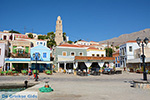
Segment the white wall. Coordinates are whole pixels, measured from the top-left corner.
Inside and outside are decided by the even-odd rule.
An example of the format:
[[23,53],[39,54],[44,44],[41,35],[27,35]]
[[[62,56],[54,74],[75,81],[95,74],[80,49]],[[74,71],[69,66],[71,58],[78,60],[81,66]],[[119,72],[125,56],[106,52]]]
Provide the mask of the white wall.
[[[127,60],[131,59],[135,59],[134,56],[134,51],[139,48],[140,48],[137,43],[127,43],[126,45],[126,49],[127,51],[126,52]],[[129,51],[129,47],[132,46],[132,52]]]
[[5,47],[6,47],[5,43],[0,43],[1,52],[0,57],[0,66],[3,66],[4,65],[5,55]]
[[96,57],[98,53],[100,58],[103,53],[104,57],[106,56],[105,51],[87,51],[87,56],[92,56],[93,53]]
[[[40,45],[47,47],[47,41],[36,41],[36,46]],[[41,43],[42,43],[43,44],[41,44]]]

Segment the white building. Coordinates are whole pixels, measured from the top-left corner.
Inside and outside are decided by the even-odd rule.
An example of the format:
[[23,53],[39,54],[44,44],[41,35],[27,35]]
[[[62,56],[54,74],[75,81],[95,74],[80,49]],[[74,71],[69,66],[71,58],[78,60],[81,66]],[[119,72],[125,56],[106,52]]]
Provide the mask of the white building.
[[[127,64],[130,63],[137,63],[135,62],[137,61],[137,58],[139,62],[137,62],[138,63],[140,63],[141,61],[140,57],[142,53],[141,46],[140,48],[136,41],[127,41],[126,43],[120,46],[120,53],[119,51],[120,57],[120,61],[121,67],[128,67]],[[145,55],[148,59],[150,56],[150,42],[147,46],[145,44],[144,52],[145,50]]]
[[34,39],[38,39],[38,35],[34,33],[26,33],[24,34],[28,36],[28,34],[32,34]]
[[100,50],[94,47],[89,47],[87,50],[87,56],[100,57],[106,57],[106,53],[105,50]]
[[[0,68],[5,68],[6,68],[5,59],[5,57],[8,57],[9,49],[8,45],[4,44],[6,43],[1,43],[0,41]],[[4,70],[6,69],[2,69]]]
[[74,44],[81,45],[85,45],[89,46],[90,44],[90,42],[82,40],[80,41],[78,41]]
[[4,31],[5,32],[0,32],[0,40],[15,40],[15,34],[17,33],[11,33]]
[[47,41],[45,40],[36,40],[36,46],[41,45],[47,47]]

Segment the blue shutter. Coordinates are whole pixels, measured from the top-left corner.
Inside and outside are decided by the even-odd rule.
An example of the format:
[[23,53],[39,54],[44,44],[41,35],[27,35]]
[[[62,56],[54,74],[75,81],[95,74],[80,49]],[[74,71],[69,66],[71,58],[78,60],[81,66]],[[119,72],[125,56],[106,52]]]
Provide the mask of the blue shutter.
[[46,53],[43,53],[43,58],[46,58]]

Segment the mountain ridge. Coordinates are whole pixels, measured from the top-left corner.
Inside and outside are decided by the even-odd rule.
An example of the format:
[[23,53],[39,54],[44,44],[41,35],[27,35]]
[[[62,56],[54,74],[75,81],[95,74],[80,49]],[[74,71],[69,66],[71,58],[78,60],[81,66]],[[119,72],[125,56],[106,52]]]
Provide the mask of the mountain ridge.
[[117,37],[116,37],[102,41],[99,41],[99,43],[108,43],[115,46],[120,45],[130,40],[136,40],[137,38],[138,37],[142,39],[144,39],[146,36],[150,41],[150,28],[146,28],[146,29],[138,31],[139,32],[135,32],[127,34],[123,34]]

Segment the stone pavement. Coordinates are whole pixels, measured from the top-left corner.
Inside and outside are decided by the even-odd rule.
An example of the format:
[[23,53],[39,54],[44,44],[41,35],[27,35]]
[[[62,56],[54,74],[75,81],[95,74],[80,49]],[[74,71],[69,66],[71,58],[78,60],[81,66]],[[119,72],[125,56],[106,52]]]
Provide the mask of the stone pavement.
[[[130,87],[132,86],[131,81],[132,83],[132,80],[142,79],[143,75],[142,74],[128,73],[124,72],[123,74],[114,75],[110,75],[92,76],[82,76],[84,77],[79,76],[75,76],[71,74],[55,73],[54,75],[50,75],[50,76],[44,74],[40,74],[40,83],[23,91],[26,92],[38,92],[38,100],[149,100],[150,98],[150,90],[146,89],[141,89]],[[49,93],[40,93],[38,89],[44,86],[44,82],[46,81],[49,81],[50,86],[54,89],[54,91]],[[25,77],[21,79],[24,79],[28,77],[24,76],[18,76],[21,77]],[[148,79],[150,80],[150,75],[148,75]],[[29,82],[34,80],[30,79]],[[20,81],[16,79],[18,82]],[[1,76],[0,78],[1,80]]]

